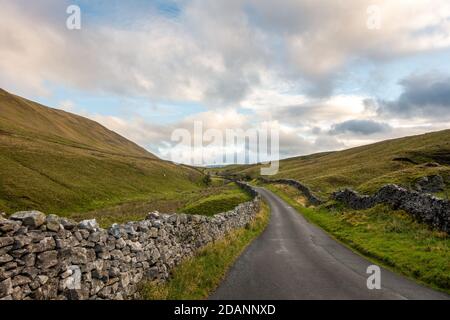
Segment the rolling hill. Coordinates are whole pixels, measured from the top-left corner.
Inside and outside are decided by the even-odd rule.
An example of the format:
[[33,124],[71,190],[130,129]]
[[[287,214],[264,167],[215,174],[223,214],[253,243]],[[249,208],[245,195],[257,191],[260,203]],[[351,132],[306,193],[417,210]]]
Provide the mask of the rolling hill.
[[[409,187],[420,177],[435,174],[441,174],[447,182],[447,187],[450,183],[450,130],[445,130],[420,135],[388,140],[341,151],[320,153],[281,160],[278,174],[269,178],[289,178],[298,180],[309,186],[320,195],[325,196],[339,188],[350,187],[363,192],[373,192],[386,183],[395,183]],[[260,165],[251,165],[239,166],[235,165],[215,170],[219,173],[226,174],[236,174],[244,176],[258,177]]]
[[0,210],[9,214],[15,211],[27,209],[36,209],[48,213],[62,214],[87,211],[133,200],[159,198],[182,191],[198,189],[202,187],[202,174],[195,169],[162,160],[127,139],[89,119],[60,110],[49,108],[0,89]]

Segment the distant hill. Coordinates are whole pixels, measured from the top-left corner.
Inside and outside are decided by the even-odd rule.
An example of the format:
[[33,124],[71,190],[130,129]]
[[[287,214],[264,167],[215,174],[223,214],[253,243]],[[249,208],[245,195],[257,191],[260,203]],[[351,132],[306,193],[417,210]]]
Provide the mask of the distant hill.
[[0,89],[0,211],[11,212],[24,209],[37,209],[49,213],[63,213],[90,210],[131,200],[160,196],[166,193],[200,188],[202,175],[198,170],[164,161],[132,142],[92,120],[60,110],[49,108]]
[[[290,178],[299,180],[311,187],[316,192],[320,195],[326,195],[341,187],[351,187],[364,192],[371,192],[387,183],[397,183],[409,187],[421,176],[436,174],[442,175],[449,186],[450,182],[450,130],[445,130],[425,134],[389,140],[336,152],[321,153],[281,160],[279,173],[271,178]],[[255,177],[259,175],[261,165],[250,165],[242,166],[234,165],[217,170],[222,173],[244,175]]]

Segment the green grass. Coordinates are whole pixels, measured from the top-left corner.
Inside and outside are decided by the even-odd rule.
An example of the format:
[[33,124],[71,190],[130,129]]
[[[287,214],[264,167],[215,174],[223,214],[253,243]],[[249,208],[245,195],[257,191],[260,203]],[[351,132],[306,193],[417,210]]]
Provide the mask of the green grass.
[[227,184],[228,182],[225,180],[219,177],[211,177],[211,186],[219,187]]
[[[420,135],[384,141],[372,144],[340,151],[315,154],[281,160],[278,174],[268,178],[289,178],[298,180],[310,187],[318,195],[325,198],[337,189],[347,187],[366,192],[373,192],[388,183],[395,183],[408,187],[419,177],[438,173],[444,176],[447,186],[450,186],[450,130],[445,130]],[[237,174],[243,176],[258,177],[261,165],[233,165],[222,168],[210,169],[211,172],[216,172],[220,174]],[[431,162],[439,163],[439,167],[429,167],[425,164]]]
[[167,198],[171,199],[181,195],[186,191],[196,191],[206,188],[202,182],[203,174],[197,169],[178,165],[159,159],[137,145],[91,120],[59,110],[49,108],[0,90],[0,210],[10,214],[16,211],[34,209],[58,215],[69,216],[98,209],[121,205],[128,202],[157,201]]
[[220,188],[221,192],[210,195],[190,202],[179,211],[189,214],[195,214],[211,216],[217,213],[228,211],[232,209],[241,203],[247,201],[251,200],[251,196],[240,188],[234,183],[230,183],[227,187]]
[[110,207],[103,208],[90,211],[75,213],[69,213],[68,216],[77,221],[95,218],[102,228],[106,228],[110,226],[114,223],[124,223],[130,221],[137,221],[145,219],[148,213],[155,210],[164,213],[169,213],[176,212],[185,205],[188,199],[195,199],[199,197],[203,194],[208,193],[210,189],[198,189],[200,190],[189,191],[185,191],[177,193],[167,193],[159,198],[150,198],[141,200],[127,201],[117,205]]
[[393,270],[422,283],[443,291],[450,293],[450,237],[445,233],[431,230],[426,226],[413,220],[406,212],[399,210],[394,211],[382,204],[370,209],[357,211],[348,209],[334,203],[329,203],[318,208],[312,207],[306,208],[295,200],[299,192],[293,188],[285,186],[267,185],[266,187],[277,194],[311,222],[319,226],[341,242],[372,260]]
[[220,283],[228,270],[234,262],[251,241],[257,237],[265,228],[269,220],[269,209],[267,205],[263,204],[261,211],[249,227],[236,230],[230,233],[223,239],[208,245],[193,257],[183,262],[174,269],[169,280],[165,283],[149,282],[143,284],[141,291],[141,295],[143,299],[156,300],[170,299],[177,300],[206,299]]
[[100,225],[105,228],[110,226],[113,223],[124,223],[130,221],[135,221],[144,219],[148,212],[157,210],[164,213],[183,212],[187,206],[191,209],[189,213],[196,214],[213,215],[233,208],[243,202],[248,201],[252,198],[234,183],[222,182],[220,185],[207,187],[194,190],[175,192],[167,192],[159,198],[155,198],[132,201],[125,202],[116,206],[79,213],[73,213],[69,214],[71,218],[79,221],[85,219],[96,218]]

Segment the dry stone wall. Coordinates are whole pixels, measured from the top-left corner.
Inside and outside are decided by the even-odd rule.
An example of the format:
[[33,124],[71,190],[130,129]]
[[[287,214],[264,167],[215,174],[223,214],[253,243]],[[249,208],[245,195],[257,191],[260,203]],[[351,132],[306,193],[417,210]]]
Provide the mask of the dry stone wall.
[[289,185],[296,188],[297,189],[307,198],[308,202],[312,204],[313,205],[318,205],[322,203],[323,203],[323,201],[312,193],[312,192],[307,186],[296,180],[290,179],[271,179],[271,180],[260,177],[262,178],[259,179],[265,183],[273,183],[284,184]]
[[409,213],[419,220],[429,225],[433,228],[446,232],[450,232],[450,202],[447,200],[440,199],[428,194],[408,190],[393,184],[390,184],[383,187],[373,195],[360,195],[356,192],[350,189],[346,189],[335,192],[332,196],[333,199],[337,200],[354,209],[366,209],[382,203],[390,205],[394,209],[401,209]]
[[136,297],[138,284],[144,279],[153,280],[167,280],[171,269],[183,260],[193,255],[197,250],[222,237],[233,229],[244,227],[253,220],[260,208],[260,198],[250,186],[240,183],[242,187],[254,195],[254,200],[238,205],[235,209],[209,217],[197,215],[149,213],[146,220],[114,225],[106,230],[99,227],[95,220],[86,220],[79,223],[53,215],[46,215],[37,211],[18,212],[7,219],[0,217],[0,299],[123,299]]
[[[331,199],[339,201],[351,208],[358,210],[367,209],[379,204],[386,204],[390,206],[394,209],[401,209],[435,229],[450,233],[450,201],[437,198],[427,193],[409,190],[393,184],[383,186],[377,193],[370,195],[361,195],[350,189],[346,189],[338,191],[332,194]],[[261,177],[260,180],[266,183],[277,183],[290,185],[296,188],[305,195],[309,202],[314,205],[318,205],[324,202],[313,194],[308,187],[304,185],[300,182],[292,179],[277,179],[269,180]],[[433,177],[427,177],[426,183],[430,180],[439,182],[432,185],[438,184],[441,185],[439,178]]]

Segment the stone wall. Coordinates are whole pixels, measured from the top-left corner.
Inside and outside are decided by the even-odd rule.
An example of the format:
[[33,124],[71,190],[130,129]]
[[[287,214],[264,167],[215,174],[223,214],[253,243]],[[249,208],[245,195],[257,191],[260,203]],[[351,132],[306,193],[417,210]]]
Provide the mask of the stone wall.
[[408,190],[396,185],[391,184],[383,187],[373,195],[360,195],[353,190],[347,189],[335,192],[332,196],[333,199],[337,200],[354,209],[366,209],[382,203],[387,204],[394,209],[400,209],[405,211],[412,215],[417,219],[429,225],[433,228],[449,233],[450,231],[450,201],[437,198],[431,195]]
[[312,193],[312,192],[307,186],[296,180],[290,179],[267,179],[260,177],[262,178],[258,178],[265,183],[271,183],[284,184],[292,186],[299,190],[307,199],[310,204],[314,205],[318,205],[324,202],[324,201],[319,198]]
[[[331,199],[339,201],[343,203],[350,208],[358,210],[367,209],[379,204],[386,204],[395,209],[401,209],[412,215],[418,220],[427,224],[433,228],[449,233],[450,231],[450,201],[437,198],[431,195],[426,193],[409,190],[396,185],[391,184],[383,187],[376,193],[372,195],[361,195],[350,189],[346,189],[338,191],[332,194]],[[263,178],[259,179],[266,183],[277,183],[290,185],[296,188],[305,195],[309,202],[314,205],[318,205],[325,202],[312,194],[308,187],[297,181],[292,179],[275,179],[271,180]]]
[[86,220],[79,223],[53,215],[46,216],[38,211],[18,212],[8,219],[0,218],[0,299],[124,299],[136,296],[137,286],[143,279],[154,280],[167,280],[170,270],[182,260],[193,255],[197,250],[217,239],[221,238],[231,230],[245,226],[252,221],[260,207],[260,198],[250,186],[238,183],[255,196],[253,200],[239,205],[235,209],[209,217],[197,215],[149,213],[146,220],[111,226],[108,230],[99,228],[95,220]]

